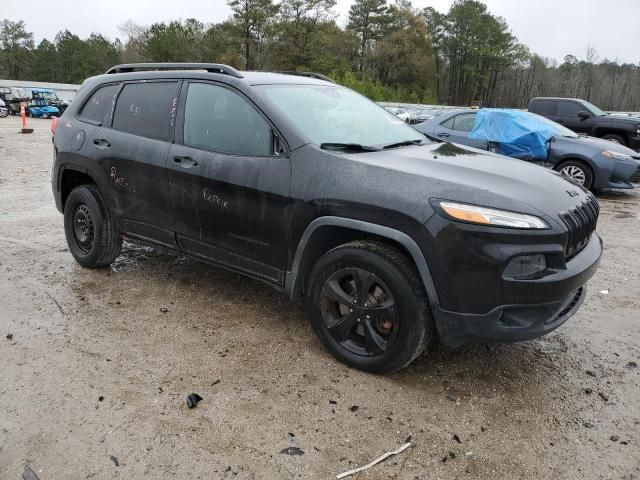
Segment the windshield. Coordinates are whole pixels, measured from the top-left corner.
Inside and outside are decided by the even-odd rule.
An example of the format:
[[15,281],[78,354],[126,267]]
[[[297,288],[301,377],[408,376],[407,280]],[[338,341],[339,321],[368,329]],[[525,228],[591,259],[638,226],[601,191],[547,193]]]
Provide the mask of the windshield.
[[547,118],[533,113],[528,113],[539,121],[546,124],[555,130],[556,135],[564,137],[573,138],[579,138],[579,135],[573,131],[557,123],[552,121]]
[[352,90],[336,85],[289,85],[263,85],[257,86],[285,115],[294,124],[316,145],[331,144],[355,144],[367,146],[382,146],[405,142],[422,142],[426,138],[393,114]]
[[583,106],[591,113],[595,116],[603,116],[608,114],[602,110],[598,107],[586,101],[582,101]]

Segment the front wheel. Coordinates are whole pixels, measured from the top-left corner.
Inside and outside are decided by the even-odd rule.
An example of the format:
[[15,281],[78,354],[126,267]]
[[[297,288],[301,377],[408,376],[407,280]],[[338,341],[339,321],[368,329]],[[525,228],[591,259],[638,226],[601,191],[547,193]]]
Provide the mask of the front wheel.
[[116,225],[100,193],[94,185],[81,185],[72,190],[65,203],[64,212],[64,224],[66,240],[70,251],[77,262],[86,267],[93,268],[109,265],[118,257],[123,242]]
[[590,168],[585,164],[579,161],[572,160],[570,161],[564,162],[555,169],[560,172],[560,173],[587,189],[591,189],[593,182],[593,174]]
[[433,338],[435,330],[432,319],[428,311],[423,287],[411,262],[399,251],[382,243],[367,241],[356,241],[338,247],[325,254],[317,263],[310,274],[308,293],[306,297],[306,309],[316,335],[327,349],[342,362],[359,369],[375,373],[389,373],[405,367],[421,354]]
[[626,146],[626,142],[624,138],[622,136],[614,134],[608,134],[601,137],[604,139],[620,145]]

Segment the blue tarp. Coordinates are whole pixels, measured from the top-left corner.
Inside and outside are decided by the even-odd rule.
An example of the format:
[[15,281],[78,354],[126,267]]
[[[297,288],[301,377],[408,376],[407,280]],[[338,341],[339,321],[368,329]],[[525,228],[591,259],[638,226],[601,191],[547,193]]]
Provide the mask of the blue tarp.
[[523,159],[546,159],[548,152],[548,140],[556,134],[556,130],[552,126],[536,115],[523,111],[503,109],[482,109],[477,112],[474,128],[469,134],[469,138],[488,141],[497,144],[498,153],[512,157]]

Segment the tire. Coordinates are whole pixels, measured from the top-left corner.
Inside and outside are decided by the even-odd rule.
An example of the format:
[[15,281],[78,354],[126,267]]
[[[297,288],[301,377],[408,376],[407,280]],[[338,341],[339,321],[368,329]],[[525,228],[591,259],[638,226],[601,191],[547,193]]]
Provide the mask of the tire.
[[307,314],[320,341],[337,359],[355,368],[374,373],[390,373],[401,369],[409,364],[423,352],[435,335],[435,327],[427,306],[426,295],[413,265],[400,251],[383,243],[368,241],[356,241],[334,248],[319,259],[309,275],[308,290],[305,300]]
[[622,136],[614,134],[608,134],[601,137],[604,139],[621,145],[626,146],[627,144],[626,140]]
[[9,111],[5,109],[0,109],[0,118],[5,118],[9,115]]
[[590,167],[581,161],[571,160],[559,164],[556,168],[556,170],[577,183],[581,185],[588,190],[590,190],[593,184],[593,173]]
[[102,196],[96,187],[92,185],[82,185],[73,189],[65,202],[64,215],[64,226],[66,239],[70,252],[78,263],[85,267],[94,268],[110,265],[119,255],[122,244],[122,239]]

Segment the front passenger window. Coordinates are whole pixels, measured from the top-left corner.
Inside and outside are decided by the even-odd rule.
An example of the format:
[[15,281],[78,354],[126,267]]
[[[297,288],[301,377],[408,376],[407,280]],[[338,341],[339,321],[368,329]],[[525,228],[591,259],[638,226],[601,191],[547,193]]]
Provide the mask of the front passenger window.
[[227,153],[252,156],[269,156],[273,154],[271,131],[270,126],[265,120],[244,98],[228,89],[220,86],[202,83],[191,83],[188,88],[185,110],[184,133],[184,144],[189,146]]

